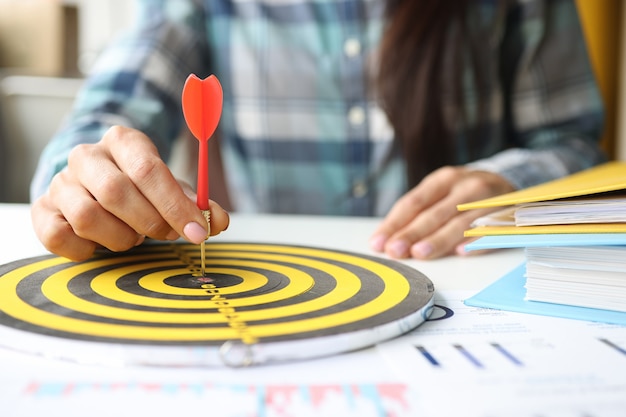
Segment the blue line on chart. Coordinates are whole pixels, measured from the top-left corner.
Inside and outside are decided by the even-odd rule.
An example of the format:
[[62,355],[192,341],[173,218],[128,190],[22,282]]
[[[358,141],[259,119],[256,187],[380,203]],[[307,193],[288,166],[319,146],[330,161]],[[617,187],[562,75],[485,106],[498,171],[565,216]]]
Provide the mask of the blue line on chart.
[[438,367],[441,367],[441,364],[427,351],[425,347],[424,347],[420,345],[414,347],[429,361],[431,365]]
[[607,339],[601,338],[599,340],[608,346],[612,348],[625,355],[626,355],[626,349],[623,348],[615,344]]
[[484,367],[482,363],[460,344],[454,344],[453,346],[467,359],[474,365],[479,368],[483,368]]
[[491,343],[492,348],[493,347],[499,352],[516,365],[521,366],[523,366],[523,363],[518,359],[510,352],[498,343]]

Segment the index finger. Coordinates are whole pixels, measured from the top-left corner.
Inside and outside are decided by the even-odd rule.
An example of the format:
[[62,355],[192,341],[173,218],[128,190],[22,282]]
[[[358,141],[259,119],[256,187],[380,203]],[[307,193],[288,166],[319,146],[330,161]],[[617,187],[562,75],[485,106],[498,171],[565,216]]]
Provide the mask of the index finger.
[[383,251],[386,240],[393,235],[407,226],[422,212],[444,198],[448,194],[452,184],[456,182],[459,174],[458,169],[451,167],[444,167],[427,176],[422,182],[408,192],[397,201],[387,215],[373,233],[370,242],[373,249],[379,251]]
[[205,240],[208,236],[207,223],[200,209],[185,194],[183,190],[165,163],[159,156],[155,146],[143,133],[132,129],[118,127],[111,130],[104,140],[115,142],[110,148],[112,157],[118,166],[130,179],[143,196],[150,202],[160,215],[179,235],[184,237],[191,242],[198,244]]

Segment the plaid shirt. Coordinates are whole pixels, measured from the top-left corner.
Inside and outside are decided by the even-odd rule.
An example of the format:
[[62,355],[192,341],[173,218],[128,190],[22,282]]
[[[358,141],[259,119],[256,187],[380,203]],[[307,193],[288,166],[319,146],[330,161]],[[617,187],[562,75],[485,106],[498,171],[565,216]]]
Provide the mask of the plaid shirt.
[[[383,30],[384,0],[142,0],[136,26],[103,54],[77,100],[72,116],[44,150],[31,190],[32,198],[44,193],[53,175],[65,167],[70,149],[78,143],[97,142],[107,128],[115,123],[140,129],[152,138],[167,161],[173,143],[184,128],[180,100],[183,83],[190,72],[202,77],[216,73],[224,89],[224,107],[219,127],[222,153],[231,198],[238,211],[338,215],[384,215],[399,196],[407,191],[404,163],[400,158],[384,163],[393,141],[393,131],[377,103],[373,87],[378,44]],[[474,121],[485,133],[477,161],[469,161],[463,133],[458,133],[457,163],[500,173],[519,189],[572,173],[604,160],[597,142],[602,128],[602,106],[588,60],[575,6],[572,1],[526,1],[513,4],[502,15],[495,1],[474,1],[471,27],[489,34],[484,52],[491,61],[486,79],[492,79],[488,120]],[[469,110],[476,107],[471,81],[464,81],[466,102]]]

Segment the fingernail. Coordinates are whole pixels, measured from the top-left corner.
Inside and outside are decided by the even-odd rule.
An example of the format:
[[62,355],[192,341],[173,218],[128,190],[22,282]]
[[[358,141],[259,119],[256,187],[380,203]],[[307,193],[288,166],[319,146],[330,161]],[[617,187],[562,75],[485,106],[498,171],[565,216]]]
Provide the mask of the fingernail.
[[387,238],[383,235],[376,235],[371,238],[370,238],[369,242],[370,246],[374,251],[381,252],[385,249],[384,248]]
[[389,245],[388,251],[392,257],[399,258],[403,258],[407,256],[407,254],[409,246],[408,246],[407,242],[406,242],[402,240],[398,240],[391,242]]
[[207,230],[199,224],[195,222],[191,222],[186,224],[183,230],[184,235],[190,242],[194,243],[199,244],[206,240],[207,234]]
[[139,235],[137,240],[135,244],[135,246],[138,246],[142,244],[145,240],[145,235]]
[[455,253],[459,256],[465,256],[469,253],[468,252],[465,248],[466,243],[465,243],[458,245],[455,250]]
[[427,257],[433,252],[433,248],[431,244],[427,242],[418,242],[411,247],[411,252],[413,256],[413,257],[422,259]]

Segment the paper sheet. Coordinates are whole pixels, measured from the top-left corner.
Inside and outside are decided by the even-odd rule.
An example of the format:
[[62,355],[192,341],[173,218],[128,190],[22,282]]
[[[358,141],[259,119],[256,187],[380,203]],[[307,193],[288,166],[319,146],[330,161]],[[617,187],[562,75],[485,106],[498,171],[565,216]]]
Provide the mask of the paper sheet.
[[[378,349],[385,359],[408,384],[426,400],[423,404],[426,415],[478,417],[495,416],[596,416],[615,417],[622,416],[626,407],[626,327],[472,307],[462,302],[472,294],[464,292],[449,292],[439,295],[436,304],[440,306],[439,316],[444,318],[438,321],[428,322],[405,337],[379,345]],[[450,400],[449,392],[454,392],[454,402]]]
[[247,417],[296,416],[326,416],[373,417],[421,415],[418,402],[406,384],[376,364],[381,359],[374,348],[362,351],[318,360],[304,361],[266,367],[218,370],[203,368],[147,367],[110,367],[77,365],[0,350],[0,357],[4,366],[0,375],[0,416],[5,417],[61,416],[66,417],[101,417],[147,415],[151,417],[194,416]]

